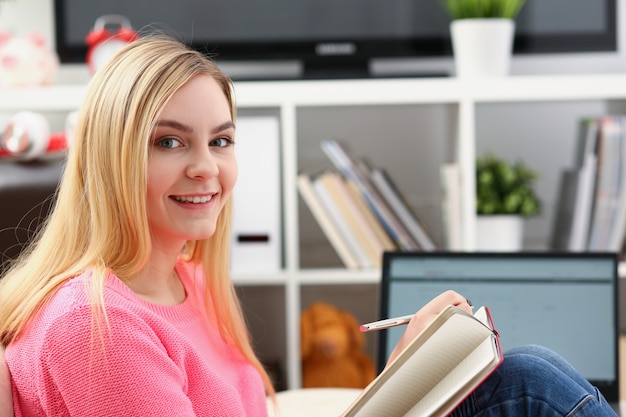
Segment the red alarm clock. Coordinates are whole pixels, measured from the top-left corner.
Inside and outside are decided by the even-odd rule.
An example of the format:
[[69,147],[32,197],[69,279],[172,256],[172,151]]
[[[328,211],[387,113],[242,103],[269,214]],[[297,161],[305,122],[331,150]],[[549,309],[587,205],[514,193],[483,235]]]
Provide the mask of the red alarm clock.
[[92,75],[108,61],[115,53],[126,45],[139,37],[138,33],[133,30],[129,21],[125,16],[119,15],[103,15],[96,20],[93,30],[87,35],[86,40],[88,48],[86,59],[89,70]]

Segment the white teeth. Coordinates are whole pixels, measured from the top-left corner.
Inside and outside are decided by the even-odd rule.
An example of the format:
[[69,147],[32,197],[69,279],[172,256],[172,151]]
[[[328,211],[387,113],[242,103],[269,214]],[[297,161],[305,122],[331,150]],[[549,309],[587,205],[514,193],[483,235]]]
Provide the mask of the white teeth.
[[177,201],[185,203],[205,203],[209,202],[212,198],[212,196],[173,196],[173,198]]

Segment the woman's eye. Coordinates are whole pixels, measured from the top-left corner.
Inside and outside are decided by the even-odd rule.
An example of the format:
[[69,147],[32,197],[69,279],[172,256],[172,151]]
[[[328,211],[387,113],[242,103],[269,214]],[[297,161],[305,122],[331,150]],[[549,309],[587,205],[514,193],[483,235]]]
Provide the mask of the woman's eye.
[[166,137],[157,141],[156,144],[159,147],[165,149],[171,149],[180,147],[182,145],[181,141],[173,137]]
[[233,144],[233,140],[230,139],[226,137],[221,137],[213,140],[209,143],[210,146],[219,147],[224,148],[222,147],[227,147]]

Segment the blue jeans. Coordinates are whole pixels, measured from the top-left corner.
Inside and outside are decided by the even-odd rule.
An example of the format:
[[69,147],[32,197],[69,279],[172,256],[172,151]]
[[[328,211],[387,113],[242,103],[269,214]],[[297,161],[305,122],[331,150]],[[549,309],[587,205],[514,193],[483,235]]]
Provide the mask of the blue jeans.
[[590,417],[617,416],[601,393],[562,358],[548,349],[534,345],[515,348],[507,352],[503,363],[490,377],[451,414],[452,417],[478,416],[483,417],[505,417],[530,416],[535,417],[558,416]]

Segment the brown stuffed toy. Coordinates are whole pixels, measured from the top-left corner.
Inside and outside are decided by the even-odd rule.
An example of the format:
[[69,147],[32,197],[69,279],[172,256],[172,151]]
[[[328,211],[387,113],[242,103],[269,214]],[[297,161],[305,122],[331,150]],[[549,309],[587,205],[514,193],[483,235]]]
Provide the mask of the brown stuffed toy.
[[330,304],[320,301],[310,305],[301,315],[301,348],[303,388],[323,387],[365,388],[375,377],[375,367],[372,359],[362,351],[365,341],[363,334],[359,330],[359,326],[354,317],[348,312],[337,308]]

